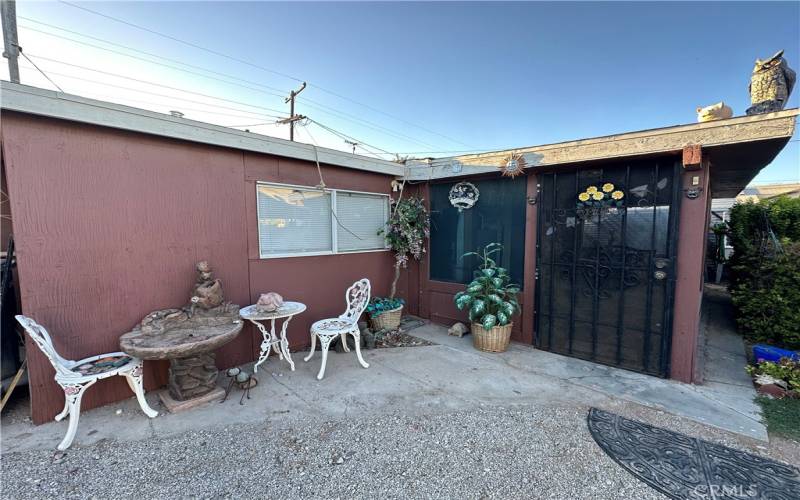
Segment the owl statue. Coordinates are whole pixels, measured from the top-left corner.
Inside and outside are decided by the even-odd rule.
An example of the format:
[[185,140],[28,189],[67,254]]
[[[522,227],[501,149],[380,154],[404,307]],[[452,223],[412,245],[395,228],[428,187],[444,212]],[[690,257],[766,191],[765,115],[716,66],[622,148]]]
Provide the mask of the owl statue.
[[760,114],[783,110],[796,81],[796,73],[789,68],[781,50],[767,60],[756,59],[749,88],[752,106],[745,111],[747,115]]

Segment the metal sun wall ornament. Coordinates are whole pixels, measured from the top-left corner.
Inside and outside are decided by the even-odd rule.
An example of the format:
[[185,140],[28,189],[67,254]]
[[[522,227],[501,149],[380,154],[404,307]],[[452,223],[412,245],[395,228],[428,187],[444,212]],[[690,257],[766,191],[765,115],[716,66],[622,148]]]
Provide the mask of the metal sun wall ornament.
[[598,187],[593,185],[588,186],[584,191],[578,194],[577,207],[577,215],[583,218],[590,218],[603,212],[607,212],[623,207],[625,194],[622,190],[616,189],[613,183],[607,182]]
[[513,153],[503,160],[499,168],[503,176],[514,178],[518,175],[522,174],[526,164],[524,157],[521,154]]
[[452,206],[456,207],[460,212],[466,209],[472,208],[478,200],[480,194],[478,188],[470,182],[463,181],[454,185],[449,192],[449,200]]

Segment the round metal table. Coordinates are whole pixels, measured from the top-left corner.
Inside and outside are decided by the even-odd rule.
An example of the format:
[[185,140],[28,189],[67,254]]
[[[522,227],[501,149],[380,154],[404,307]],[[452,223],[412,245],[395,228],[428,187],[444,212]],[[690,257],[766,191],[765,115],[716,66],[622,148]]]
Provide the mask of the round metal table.
[[[258,366],[264,362],[272,351],[279,355],[279,359],[287,361],[294,372],[295,367],[290,354],[288,341],[286,335],[288,324],[294,316],[306,310],[306,304],[288,301],[275,311],[271,312],[261,312],[257,310],[256,305],[251,305],[240,309],[239,314],[242,319],[248,320],[256,326],[262,334],[263,340],[260,347],[260,356],[254,367],[254,373],[258,371]],[[279,337],[276,332],[276,323],[277,319],[283,319]],[[267,321],[271,321],[269,329],[263,324]]]

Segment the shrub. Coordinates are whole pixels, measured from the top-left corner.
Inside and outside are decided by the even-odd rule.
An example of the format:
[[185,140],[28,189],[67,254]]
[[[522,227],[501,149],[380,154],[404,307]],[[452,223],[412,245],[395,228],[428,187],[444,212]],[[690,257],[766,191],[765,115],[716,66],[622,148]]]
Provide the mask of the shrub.
[[766,361],[759,363],[755,366],[749,366],[745,369],[752,376],[764,374],[783,381],[787,382],[789,390],[800,391],[800,362],[794,361],[785,357],[778,362],[772,362]]
[[791,349],[800,349],[800,199],[781,197],[767,202],[737,204],[732,208],[728,234],[735,251],[730,259],[731,283],[730,288],[737,315],[737,323],[747,339],[754,342],[764,342]]

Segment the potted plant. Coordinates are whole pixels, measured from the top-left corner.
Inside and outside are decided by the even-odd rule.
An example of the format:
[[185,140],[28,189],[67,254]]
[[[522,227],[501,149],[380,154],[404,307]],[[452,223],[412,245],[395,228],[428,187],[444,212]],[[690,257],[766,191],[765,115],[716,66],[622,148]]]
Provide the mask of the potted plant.
[[395,329],[399,327],[404,301],[395,297],[397,284],[400,276],[400,269],[407,267],[409,256],[419,261],[425,252],[424,241],[429,235],[430,220],[422,199],[413,197],[409,197],[392,203],[391,211],[387,227],[378,232],[385,237],[388,247],[395,253],[394,274],[388,297],[373,297],[368,308],[368,312],[373,323],[373,328],[377,331],[385,329]]
[[471,255],[477,256],[481,262],[480,266],[474,273],[474,280],[467,285],[466,290],[456,294],[454,300],[459,311],[468,307],[474,345],[477,349],[490,352],[502,352],[507,349],[510,339],[513,315],[521,311],[517,297],[520,291],[519,285],[512,284],[507,270],[499,266],[490,256],[502,250],[502,245],[498,243],[490,243],[480,252],[468,252],[462,258]]

